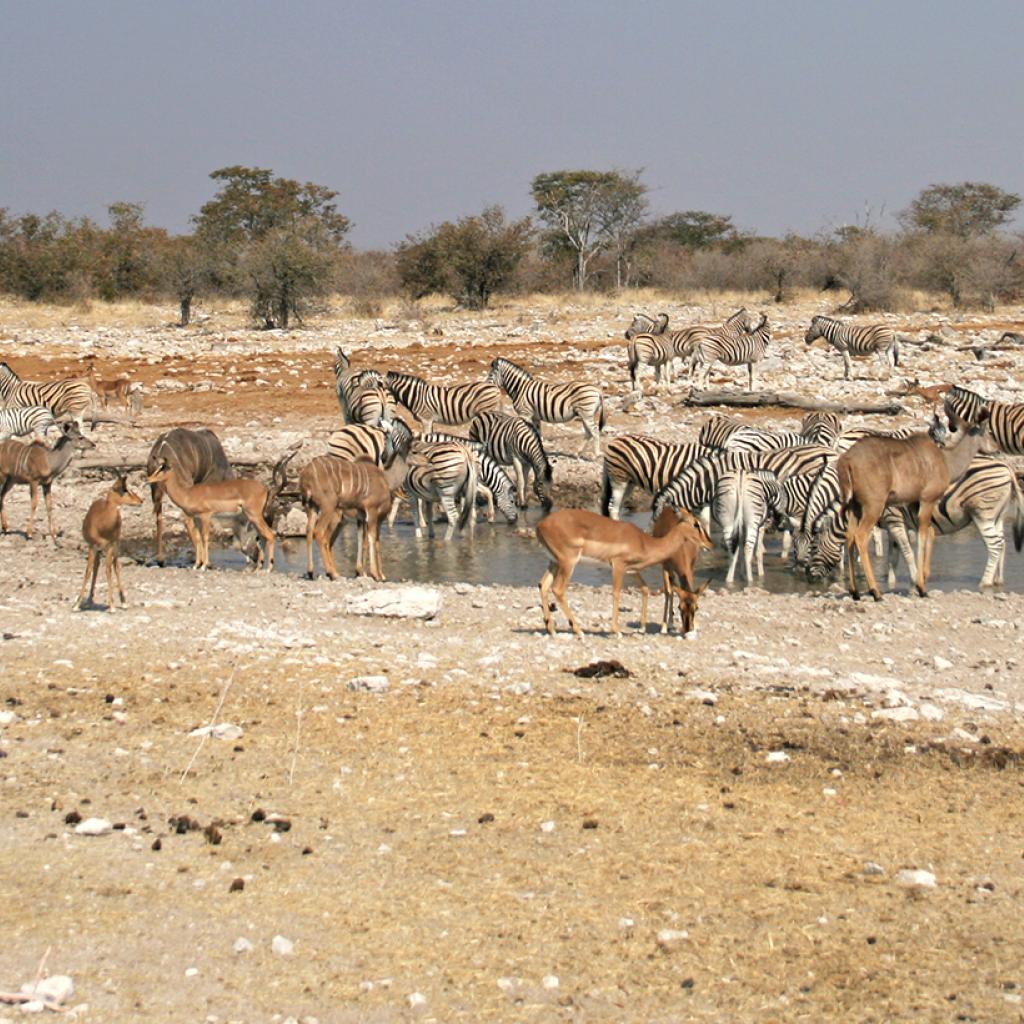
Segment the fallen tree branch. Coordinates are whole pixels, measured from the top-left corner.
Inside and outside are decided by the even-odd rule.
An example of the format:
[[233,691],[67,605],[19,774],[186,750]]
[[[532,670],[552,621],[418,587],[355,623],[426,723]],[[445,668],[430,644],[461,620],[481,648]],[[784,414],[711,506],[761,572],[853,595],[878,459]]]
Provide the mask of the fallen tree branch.
[[851,401],[830,402],[801,395],[794,392],[762,392],[750,393],[726,391],[692,391],[682,404],[691,406],[706,407],[720,406],[746,408],[774,407],[846,413],[897,415],[905,411],[901,404],[894,401],[878,403]]

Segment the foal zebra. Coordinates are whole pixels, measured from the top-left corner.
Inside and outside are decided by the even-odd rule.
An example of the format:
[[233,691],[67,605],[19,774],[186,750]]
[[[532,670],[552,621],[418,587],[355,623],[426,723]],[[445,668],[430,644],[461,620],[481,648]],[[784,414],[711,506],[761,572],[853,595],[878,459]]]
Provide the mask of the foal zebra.
[[753,391],[755,379],[755,364],[763,359],[771,337],[766,315],[762,315],[761,322],[749,330],[736,333],[716,332],[701,341],[694,353],[694,375],[699,376],[698,387],[705,388],[713,362],[719,361],[729,366],[747,365],[748,370],[748,391]]
[[636,486],[653,494],[658,492],[703,454],[704,450],[696,443],[674,444],[644,435],[624,435],[612,439],[606,446],[602,474],[602,515],[619,520],[623,504]]
[[850,356],[867,356],[875,353],[882,367],[890,374],[894,366],[900,365],[898,340],[894,331],[886,325],[854,325],[822,315],[813,316],[805,336],[805,343],[809,346],[818,338],[824,338],[842,355],[844,366],[844,379],[849,379],[852,367]]
[[976,393],[960,386],[954,386],[944,396],[944,409],[952,425],[958,430],[974,425],[979,421],[983,412],[987,412],[989,426],[993,437],[1004,452],[1019,455],[1024,454],[1024,404],[987,400]]
[[423,433],[429,433],[435,421],[447,425],[457,425],[466,423],[479,413],[499,409],[502,401],[500,389],[490,382],[472,382],[450,386],[436,385],[414,375],[391,370],[387,372],[385,383],[398,402],[406,407],[419,420]]
[[9,408],[44,407],[50,410],[55,417],[68,416],[76,420],[80,433],[84,428],[84,413],[92,407],[93,391],[88,382],[82,379],[70,378],[47,382],[22,381],[8,363],[0,361],[0,404],[4,404]]
[[8,409],[0,409],[0,440],[32,434],[38,439],[43,440],[50,427],[56,426],[56,421],[50,409],[43,406],[24,406]]
[[508,394],[517,413],[530,419],[539,431],[541,422],[561,423],[579,419],[583,426],[586,436],[592,440],[595,457],[600,451],[600,436],[605,424],[605,412],[600,388],[594,384],[583,382],[552,384],[537,380],[527,371],[506,358],[496,358],[491,364],[487,380],[498,385]]
[[531,472],[533,477],[532,487],[545,514],[551,510],[552,468],[537,429],[531,422],[520,417],[496,412],[487,412],[475,416],[469,427],[469,439],[483,442],[488,452],[500,465],[513,467],[516,475],[518,505],[522,508],[527,508],[526,488]]

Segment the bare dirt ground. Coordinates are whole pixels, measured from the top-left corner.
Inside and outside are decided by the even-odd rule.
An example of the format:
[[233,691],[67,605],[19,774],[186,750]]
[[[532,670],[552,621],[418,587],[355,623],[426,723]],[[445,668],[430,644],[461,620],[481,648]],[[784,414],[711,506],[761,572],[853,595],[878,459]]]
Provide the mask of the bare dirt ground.
[[[0,539],[0,666],[0,991],[31,980],[47,948],[46,971],[73,976],[78,1019],[102,1021],[790,1021],[1019,1021],[1024,1018],[1022,757],[1024,696],[1019,670],[1022,594],[946,590],[924,601],[897,592],[879,605],[855,605],[838,590],[788,594],[715,587],[702,601],[696,641],[651,633],[608,636],[609,589],[574,586],[569,596],[589,633],[583,642],[543,636],[536,589],[466,584],[438,586],[442,611],[428,622],[349,615],[345,603],[373,585],[216,569],[205,575],[125,561],[128,610],[72,612],[86,558],[78,543],[80,516],[105,485],[75,468],[55,486],[62,547],[15,532]],[[97,456],[140,462],[159,431],[176,424],[212,425],[235,459],[267,465],[293,440],[308,439],[300,458],[318,454],[337,417],[328,351],[342,343],[360,365],[407,369],[444,380],[478,379],[498,353],[556,380],[584,375],[605,384],[611,432],[656,432],[691,438],[707,412],[680,405],[684,386],[652,388],[631,405],[621,333],[634,309],[613,303],[513,305],[476,317],[430,308],[418,319],[353,320],[337,309],[290,333],[249,332],[237,310],[216,310],[188,331],[160,325],[166,311],[56,311],[45,321],[23,307],[0,306],[1,355],[28,379],[78,371],[88,351],[108,377],[122,371],[147,384],[146,408],[136,422],[99,425]],[[895,318],[907,337],[905,374],[880,382],[867,363],[846,383],[836,354],[803,346],[803,325],[826,306],[811,298],[769,312],[778,328],[762,387],[870,399],[901,391],[904,378],[964,381],[990,396],[1018,400],[1024,353],[1000,352],[978,362],[966,347],[1022,327],[1022,309],[958,320],[930,311]],[[576,426],[551,431],[559,503],[596,504],[598,471]],[[677,322],[726,315],[735,305],[658,304]],[[621,662],[629,677],[578,678],[572,670],[603,659]],[[152,532],[148,508],[125,514],[125,535],[143,546]],[[7,499],[14,527],[23,528],[28,502],[19,488]],[[108,835],[78,835],[75,825],[93,816],[113,823]],[[924,422],[926,403],[911,397],[896,423]],[[225,738],[189,736],[210,722],[240,727]],[[935,886],[909,885],[904,870],[931,872]],[[797,416],[769,409],[758,421],[792,425]],[[624,622],[635,628],[639,599],[627,595]],[[725,370],[717,386],[734,387],[740,373]],[[293,943],[291,954],[273,951],[276,935]]]

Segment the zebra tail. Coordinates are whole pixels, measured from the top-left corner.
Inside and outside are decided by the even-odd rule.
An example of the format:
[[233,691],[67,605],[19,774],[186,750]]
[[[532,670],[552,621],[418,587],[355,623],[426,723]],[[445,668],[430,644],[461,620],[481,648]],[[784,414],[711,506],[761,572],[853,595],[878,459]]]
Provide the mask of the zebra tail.
[[894,366],[901,366],[900,357],[899,338],[896,336],[893,346],[893,354]]
[[478,484],[478,478],[476,460],[471,458],[468,464],[467,477],[464,492],[464,502],[458,523],[458,527],[460,531],[464,529],[475,507]]
[[606,423],[606,415],[604,403],[602,397],[599,409],[599,413],[598,424],[599,430],[603,431]]
[[611,498],[612,496],[612,488],[609,473],[608,475],[607,466],[605,466],[602,475],[601,514],[607,518],[609,515]]
[[1013,537],[1016,551],[1021,551],[1024,546],[1024,495],[1022,495],[1021,486],[1016,474],[1012,474],[1012,492],[1011,499],[1014,504]]

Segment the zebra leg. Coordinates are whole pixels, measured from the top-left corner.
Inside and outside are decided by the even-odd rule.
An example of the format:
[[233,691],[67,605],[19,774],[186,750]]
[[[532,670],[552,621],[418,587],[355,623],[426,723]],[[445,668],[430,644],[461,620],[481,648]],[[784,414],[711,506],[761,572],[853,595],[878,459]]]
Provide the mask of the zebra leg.
[[611,484],[611,498],[609,505],[608,516],[614,520],[620,520],[622,508],[633,488],[631,483],[627,481]]
[[751,392],[754,390],[755,378],[755,364],[752,362],[747,364],[748,370],[748,391]]
[[[441,504],[448,522],[448,525],[445,536],[445,541],[450,541],[453,537],[458,524],[459,514],[459,510],[453,495],[442,495],[441,500]],[[471,515],[470,522],[472,531],[472,526],[473,520]]]
[[1005,541],[1002,518],[997,521],[974,519],[974,523],[985,544],[987,552],[987,562],[980,584],[982,588],[989,586],[1003,584],[1003,566],[1005,558]]
[[844,349],[841,353],[844,363],[844,380],[849,380],[851,375],[852,365],[848,351]]
[[515,478],[516,487],[517,505],[521,510],[527,508],[527,487],[529,470],[524,461],[517,457],[513,457],[512,468]]

